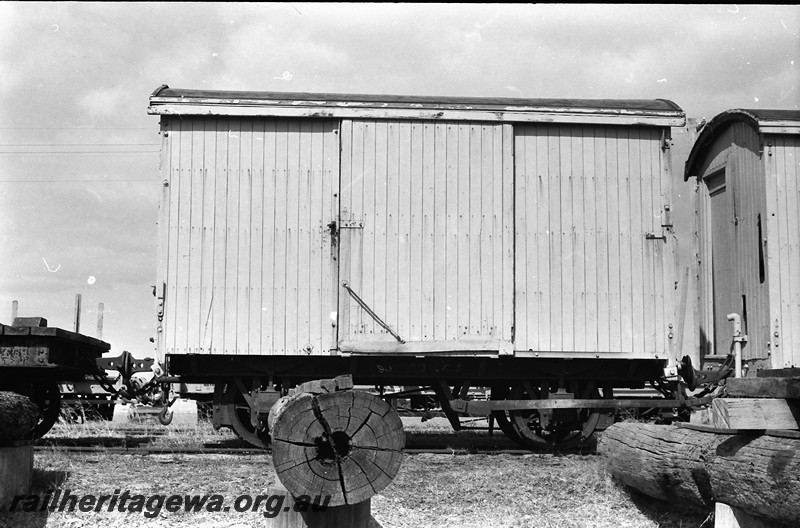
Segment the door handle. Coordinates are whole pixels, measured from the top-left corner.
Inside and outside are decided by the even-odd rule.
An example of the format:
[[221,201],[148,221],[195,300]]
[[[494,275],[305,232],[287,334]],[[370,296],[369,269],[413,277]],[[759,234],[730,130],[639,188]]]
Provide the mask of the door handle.
[[338,230],[336,220],[332,220],[327,226],[330,232],[330,236],[335,239],[335,238],[338,234]]

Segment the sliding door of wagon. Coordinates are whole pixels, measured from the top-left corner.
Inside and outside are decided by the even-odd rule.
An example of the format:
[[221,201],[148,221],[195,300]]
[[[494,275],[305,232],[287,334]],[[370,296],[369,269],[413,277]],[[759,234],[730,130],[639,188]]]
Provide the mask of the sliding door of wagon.
[[516,167],[516,348],[523,351],[584,353],[588,357],[664,358],[669,350],[669,338],[675,323],[673,273],[675,242],[669,231],[670,182],[666,155],[661,149],[661,129],[654,127],[565,125],[539,124],[516,127],[515,163]]
[[465,351],[510,352],[512,348],[513,302],[513,137],[511,125],[447,122],[346,120],[342,123],[341,150],[339,337],[339,350],[358,352]]
[[338,123],[331,120],[208,117],[169,120],[164,148],[169,181],[162,207],[161,272],[166,292],[163,320],[162,350],[168,354],[323,354],[335,347],[336,283],[336,252],[328,225],[337,218],[336,197],[338,190]]

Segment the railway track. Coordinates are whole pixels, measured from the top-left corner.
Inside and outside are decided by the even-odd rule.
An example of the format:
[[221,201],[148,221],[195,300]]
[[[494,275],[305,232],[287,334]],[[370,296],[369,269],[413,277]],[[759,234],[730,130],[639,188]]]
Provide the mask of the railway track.
[[[211,455],[215,454],[238,455],[271,454],[271,448],[263,449],[248,444],[234,437],[218,439],[202,433],[199,437],[181,437],[179,432],[158,426],[145,428],[135,427],[116,427],[77,436],[73,436],[68,431],[52,433],[36,441],[35,448],[36,452],[60,452],[94,454],[169,455]],[[464,422],[469,425],[459,433],[443,430],[434,425],[432,430],[407,430],[405,453],[410,455],[427,454],[465,455],[473,454],[490,455],[504,454],[518,456],[532,454],[530,450],[522,449],[497,429],[490,436],[486,427],[469,426],[470,422]],[[593,452],[594,440],[581,449],[569,452]],[[169,436],[178,434],[173,439]],[[481,421],[475,421],[476,426]]]
[[[237,455],[270,454],[271,450],[244,444],[239,440],[230,439],[208,442],[200,440],[170,443],[165,444],[164,439],[168,432],[161,429],[144,431],[121,429],[107,435],[72,437],[47,436],[37,441],[34,448],[38,452],[53,451],[75,453],[133,454],[138,455],[178,454],[187,455],[224,454]],[[499,454],[522,455],[532,453],[528,450],[520,449],[501,434],[494,436],[466,437],[452,434],[420,433],[410,433],[407,437],[407,446],[404,452],[411,455],[422,454],[444,454],[453,455],[484,454],[488,455]]]
[[[236,455],[271,454],[271,449],[261,449],[253,447],[221,447],[213,446],[191,447],[139,446],[126,447],[122,446],[104,446],[100,445],[84,446],[52,444],[48,445],[35,445],[35,452],[47,452],[55,450],[60,452],[79,453],[112,454],[145,455],[202,455],[219,454]],[[429,454],[466,455],[510,455],[519,456],[532,454],[530,450],[504,448],[500,449],[439,448],[406,448],[403,452],[410,455]]]

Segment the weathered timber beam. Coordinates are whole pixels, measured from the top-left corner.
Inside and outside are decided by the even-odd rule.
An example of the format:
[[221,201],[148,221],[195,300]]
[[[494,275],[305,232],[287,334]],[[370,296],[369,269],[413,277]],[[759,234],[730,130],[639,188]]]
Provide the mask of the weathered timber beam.
[[609,472],[620,482],[646,495],[669,502],[683,509],[710,510],[716,501],[741,509],[751,515],[790,525],[800,518],[800,440],[766,435],[754,432],[736,435],[707,433],[678,427],[628,422],[614,424],[603,432],[598,444],[598,451],[605,459]]
[[781,369],[769,369],[759,370],[757,373],[757,377],[773,378],[780,377],[791,377],[800,378],[800,368],[785,368]]
[[55,367],[56,365],[50,361],[50,348],[45,346],[0,346],[0,366],[17,367],[38,367],[42,368],[49,367]]
[[705,425],[720,429],[757,430],[786,429],[792,430],[800,428],[800,401],[780,399],[754,398],[715,398],[712,403],[711,407],[693,414],[690,421],[694,424]]
[[649,399],[562,399],[520,400],[470,401],[459,399],[451,400],[450,405],[454,411],[474,415],[487,415],[495,411],[529,410],[534,409],[614,409],[637,408],[667,408],[702,405],[711,403],[711,396],[697,399],[693,398],[682,400],[661,399],[655,398]]
[[734,378],[726,380],[725,388],[727,396],[734,397],[769,398],[794,399],[800,399],[800,378],[788,378],[784,377],[768,378]]
[[381,341],[343,341],[339,343],[338,348],[341,352],[356,354],[418,354],[422,353],[449,354],[463,354],[468,353],[475,356],[497,357],[499,355],[513,355],[513,346],[508,341],[492,339],[482,339],[480,340],[460,340],[456,341],[450,340],[415,342]]
[[750,434],[758,432],[768,436],[773,436],[800,440],[800,431],[796,430],[764,429],[766,430],[733,429],[723,428],[716,428],[712,426],[693,423],[679,422],[675,422],[674,425],[681,428],[686,428],[702,432],[727,435],[744,434]]
[[332,106],[321,108],[317,105],[305,105],[293,103],[286,106],[237,106],[214,101],[198,101],[190,106],[185,102],[165,100],[148,107],[148,114],[167,115],[223,115],[246,116],[295,117],[311,117],[341,119],[413,119],[436,120],[530,122],[551,122],[556,121],[560,123],[672,126],[683,126],[685,119],[671,115],[629,115],[605,114],[601,112],[566,112],[555,114],[549,111],[503,109],[491,110],[469,110],[398,108],[363,108]]

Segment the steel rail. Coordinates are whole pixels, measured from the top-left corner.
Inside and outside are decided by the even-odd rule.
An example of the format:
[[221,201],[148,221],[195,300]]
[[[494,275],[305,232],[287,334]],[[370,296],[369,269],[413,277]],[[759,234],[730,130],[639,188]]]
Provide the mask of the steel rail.
[[[36,445],[33,450],[38,453],[55,452],[81,453],[88,454],[155,455],[211,455],[215,454],[242,455],[262,454],[271,455],[271,449],[263,449],[255,447],[166,447],[144,446],[129,447],[81,446]],[[508,449],[500,448],[496,449],[448,448],[407,448],[402,452],[409,455],[432,454],[463,455],[477,454],[484,455],[500,455],[505,454],[517,456],[537,454],[533,451],[522,449]]]

